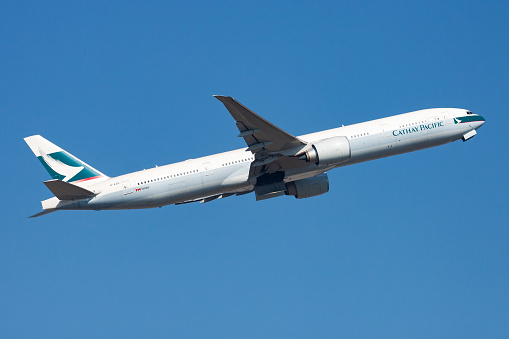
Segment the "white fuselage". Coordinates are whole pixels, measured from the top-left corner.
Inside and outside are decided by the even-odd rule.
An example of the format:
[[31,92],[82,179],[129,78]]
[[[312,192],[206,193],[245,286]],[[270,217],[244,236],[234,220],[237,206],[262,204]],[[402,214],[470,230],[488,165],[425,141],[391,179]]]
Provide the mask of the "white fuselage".
[[[206,202],[215,198],[252,191],[257,179],[249,175],[251,164],[256,160],[253,153],[244,148],[127,174],[116,177],[91,180],[78,185],[99,194],[90,199],[78,201],[59,201],[56,197],[43,201],[43,208],[103,210],[107,209],[128,209],[149,208],[195,201]],[[465,110],[445,108],[423,110],[304,135],[297,137],[307,143],[344,135],[350,143],[351,156],[348,161],[336,164],[318,165],[309,162],[304,166],[284,171],[284,183],[315,176],[334,168],[441,145],[463,138],[469,138],[485,120]]]

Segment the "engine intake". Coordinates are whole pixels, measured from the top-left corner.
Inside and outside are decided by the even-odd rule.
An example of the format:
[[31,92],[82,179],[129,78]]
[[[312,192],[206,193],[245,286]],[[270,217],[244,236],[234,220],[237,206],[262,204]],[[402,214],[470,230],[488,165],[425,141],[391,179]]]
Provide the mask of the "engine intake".
[[348,139],[344,136],[339,136],[326,139],[313,143],[310,149],[301,154],[299,159],[314,163],[318,165],[322,164],[323,165],[341,163],[347,161],[351,158],[351,148]]

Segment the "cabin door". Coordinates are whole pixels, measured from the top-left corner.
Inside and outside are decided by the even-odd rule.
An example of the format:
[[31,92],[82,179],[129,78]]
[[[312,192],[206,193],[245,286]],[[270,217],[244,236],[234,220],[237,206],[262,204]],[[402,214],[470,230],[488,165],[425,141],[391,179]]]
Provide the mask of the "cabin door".
[[208,176],[212,175],[214,174],[211,163],[209,162],[205,163],[203,163],[203,166],[205,171],[205,175]]
[[130,181],[123,181],[122,183],[124,194],[125,195],[129,194],[133,192],[132,188],[130,184]]
[[383,137],[387,137],[391,135],[391,131],[388,125],[386,124],[382,124],[384,125],[380,125],[380,129],[382,130],[382,135]]

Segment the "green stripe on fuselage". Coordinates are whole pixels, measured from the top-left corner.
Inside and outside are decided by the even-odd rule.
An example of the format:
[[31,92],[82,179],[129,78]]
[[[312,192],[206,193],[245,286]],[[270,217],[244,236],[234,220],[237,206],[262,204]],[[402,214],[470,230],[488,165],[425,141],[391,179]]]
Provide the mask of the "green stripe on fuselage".
[[75,176],[68,181],[71,182],[72,182],[93,177],[100,176],[100,174],[94,171],[87,167],[86,167]]
[[454,118],[455,124],[462,123],[482,121],[486,121],[485,120],[482,116],[476,115],[471,115],[467,116],[459,117]]

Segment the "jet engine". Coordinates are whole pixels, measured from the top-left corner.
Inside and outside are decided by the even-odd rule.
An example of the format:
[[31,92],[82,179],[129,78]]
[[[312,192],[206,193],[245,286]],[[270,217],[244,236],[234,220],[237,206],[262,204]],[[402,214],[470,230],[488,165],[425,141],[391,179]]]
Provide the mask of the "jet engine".
[[305,160],[308,162],[312,162],[318,165],[324,165],[341,163],[350,159],[351,153],[350,145],[348,139],[344,136],[339,136],[326,139],[313,143],[309,149],[303,153],[299,154],[301,160]]
[[311,197],[320,195],[329,192],[329,183],[327,174],[324,173],[319,175],[312,177],[294,181],[286,183],[286,187],[287,189],[285,193],[287,195],[292,195],[299,199]]

